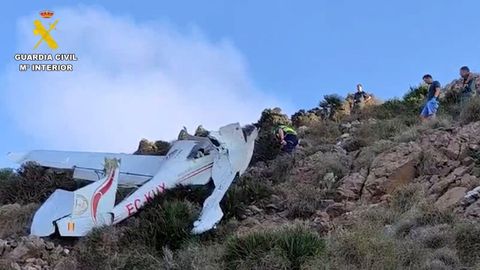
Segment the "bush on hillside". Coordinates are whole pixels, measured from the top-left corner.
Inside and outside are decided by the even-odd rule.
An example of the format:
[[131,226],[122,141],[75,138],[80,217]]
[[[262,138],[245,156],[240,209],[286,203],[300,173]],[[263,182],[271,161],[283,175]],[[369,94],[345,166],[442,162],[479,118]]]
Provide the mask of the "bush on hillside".
[[322,206],[322,202],[326,197],[323,191],[318,187],[310,183],[303,183],[300,185],[297,183],[288,182],[278,186],[276,188],[282,195],[284,207],[286,208],[287,212],[287,217],[290,219],[307,219],[314,215],[318,209]]
[[480,97],[475,97],[470,100],[461,111],[460,116],[460,120],[462,124],[467,124],[473,122],[480,121]]
[[322,121],[324,122],[317,123],[313,125],[306,131],[305,136],[308,140],[310,140],[313,145],[332,144],[336,143],[337,138],[342,134],[339,128],[338,124],[332,121]]
[[192,242],[187,244],[183,247],[174,253],[174,264],[173,269],[178,270],[207,270],[224,269],[222,259],[224,255],[224,246],[221,244],[200,243],[196,242]]
[[403,101],[408,104],[412,104],[416,106],[421,105],[425,100],[427,96],[428,92],[428,86],[424,85],[419,85],[421,86],[414,87],[410,87],[409,91],[403,96]]
[[268,181],[263,178],[253,178],[252,176],[244,175],[239,180],[237,183],[232,184],[221,203],[221,205],[225,215],[225,219],[234,217],[239,218],[243,215],[246,209],[250,204],[257,203],[257,204],[269,198],[273,192],[272,188],[268,185]]
[[30,227],[33,216],[35,212],[38,208],[37,204],[20,205],[16,203],[17,204],[9,204],[0,206],[0,238],[2,238],[27,235]]
[[[264,264],[263,259],[269,255],[275,258],[283,258],[287,260],[288,264],[286,269],[300,269],[302,265],[310,259],[324,254],[326,246],[324,240],[316,233],[302,226],[298,225],[297,226],[284,228],[274,231],[261,231],[255,232],[242,236],[234,236],[227,241],[226,246],[225,261],[229,269],[241,269],[240,266],[247,262],[254,267]],[[274,264],[278,260],[271,260]],[[282,268],[285,267],[285,262]]]
[[319,106],[324,119],[337,120],[338,117],[343,107],[344,102],[344,99],[340,96],[336,94],[333,94],[329,95],[325,95],[323,100],[319,102]]
[[461,109],[460,100],[460,96],[458,91],[451,90],[447,90],[444,95],[440,100],[440,105],[438,113],[438,115],[447,115],[452,117],[456,119],[459,115],[462,108]]
[[74,250],[74,255],[78,265],[78,269],[82,270],[99,269],[117,269],[121,270],[140,269],[164,269],[162,259],[156,255],[156,251],[149,249],[144,246],[137,246],[130,243],[126,243],[122,241],[122,236],[124,232],[124,228],[117,226],[98,228],[94,230],[81,240]]
[[3,173],[3,179],[0,183],[0,204],[21,203],[19,204],[40,203],[44,201],[57,189],[62,189],[72,191],[77,188],[77,184],[72,177],[72,172],[68,171],[55,171],[38,166],[33,163],[28,163],[23,165],[15,174],[7,171]]
[[198,218],[199,212],[189,201],[166,200],[157,197],[144,208],[136,217],[129,220],[128,226],[122,239],[126,243],[136,243],[141,246],[146,246],[152,248],[160,253],[165,245],[174,250],[180,248],[183,243],[192,237],[191,230],[193,227],[193,222]]
[[372,118],[379,120],[385,120],[396,119],[404,125],[409,126],[416,125],[419,121],[419,116],[423,103],[417,103],[413,97],[410,97],[411,101],[406,101],[398,99],[392,99],[385,102],[379,105],[366,108],[365,111],[361,115],[362,119],[366,120]]
[[455,226],[455,246],[457,250],[459,256],[462,262],[466,264],[471,266],[480,263],[480,224],[477,222],[469,222],[465,223],[461,223]]
[[358,130],[355,135],[358,139],[361,146],[368,146],[373,144],[378,141],[383,140],[393,140],[397,136],[401,134],[407,129],[407,125],[399,118],[394,118],[392,119],[384,120],[380,120],[373,122],[363,124]]
[[4,169],[0,169],[0,184],[5,181],[7,181],[14,175],[14,171],[11,169],[6,168]]

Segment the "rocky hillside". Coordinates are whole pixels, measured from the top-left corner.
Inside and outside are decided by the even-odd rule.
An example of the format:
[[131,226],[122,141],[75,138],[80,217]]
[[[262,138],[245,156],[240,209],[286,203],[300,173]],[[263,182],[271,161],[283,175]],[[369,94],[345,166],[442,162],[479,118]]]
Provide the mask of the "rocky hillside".
[[[75,189],[78,184],[71,180],[71,172],[55,172],[27,164],[17,172],[0,170],[0,269],[283,269],[480,269],[480,201],[474,189],[480,185],[480,100],[474,100],[462,108],[446,93],[438,118],[428,123],[419,123],[418,114],[425,92],[425,88],[413,88],[400,100],[389,100],[380,105],[373,104],[353,116],[336,103],[328,107],[335,108],[333,116],[325,117],[321,108],[299,111],[291,117],[283,114],[279,108],[265,110],[257,123],[261,130],[250,169],[230,189],[222,204],[226,216],[216,230],[201,236],[193,236],[188,233],[208,192],[208,187],[180,187],[155,200],[136,216],[117,226],[99,229],[82,239],[63,239],[56,237],[41,239],[27,236],[32,214],[56,187]],[[276,124],[291,124],[297,127],[301,141],[294,156],[281,154],[272,137],[271,130]],[[141,140],[137,154],[161,154],[168,150],[168,142]],[[337,101],[330,96],[319,105]],[[124,196],[129,190],[119,190],[118,197]]]

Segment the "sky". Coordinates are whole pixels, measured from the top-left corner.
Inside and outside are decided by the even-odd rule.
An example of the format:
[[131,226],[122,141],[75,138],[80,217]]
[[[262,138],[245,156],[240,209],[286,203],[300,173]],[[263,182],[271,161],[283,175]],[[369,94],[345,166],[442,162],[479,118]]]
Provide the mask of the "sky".
[[[419,84],[423,75],[428,72],[444,85],[457,77],[459,66],[467,65],[477,72],[480,68],[477,54],[480,50],[479,20],[475,14],[480,10],[480,2],[475,0],[443,1],[436,0],[412,1],[345,1],[282,1],[278,0],[250,1],[178,1],[103,1],[9,1],[4,4],[5,13],[1,15],[2,39],[0,46],[0,168],[14,166],[4,157],[7,152],[40,149],[124,152],[134,152],[140,138],[172,140],[184,125],[190,130],[201,124],[211,130],[231,122],[251,123],[257,121],[263,108],[279,106],[290,114],[299,109],[315,107],[325,94],[337,93],[343,95],[354,90],[356,83],[362,83],[366,89],[382,99],[401,97],[410,86]],[[16,53],[74,53],[78,58],[72,72],[20,72],[14,57]],[[35,52],[32,48],[39,38],[33,35],[33,20],[40,19],[39,12],[46,9],[56,12],[52,19],[41,21],[46,25],[56,19],[60,21],[51,34],[60,46],[53,52],[43,43]]]

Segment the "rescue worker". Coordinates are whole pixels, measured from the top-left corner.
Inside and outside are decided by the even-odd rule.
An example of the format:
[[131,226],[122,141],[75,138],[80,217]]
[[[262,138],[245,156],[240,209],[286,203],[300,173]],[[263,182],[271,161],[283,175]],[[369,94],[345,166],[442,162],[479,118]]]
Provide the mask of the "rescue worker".
[[427,100],[421,112],[420,116],[423,122],[427,120],[435,117],[439,106],[438,98],[440,94],[441,89],[441,85],[438,81],[434,81],[431,75],[427,74],[423,76],[424,83],[425,82],[429,87],[428,89]]
[[463,80],[463,85],[460,94],[460,100],[462,104],[469,101],[472,97],[476,96],[477,92],[476,85],[476,81],[474,76],[470,73],[470,69],[466,66],[464,66],[460,68],[460,75]]
[[354,94],[353,99],[353,108],[352,108],[354,112],[357,112],[361,110],[365,107],[365,103],[369,101],[372,98],[365,92],[364,92],[362,84],[357,84],[357,92]]
[[286,125],[279,125],[274,131],[276,137],[279,142],[280,142],[281,146],[281,150],[286,153],[292,153],[298,144],[298,139],[296,131],[291,127]]

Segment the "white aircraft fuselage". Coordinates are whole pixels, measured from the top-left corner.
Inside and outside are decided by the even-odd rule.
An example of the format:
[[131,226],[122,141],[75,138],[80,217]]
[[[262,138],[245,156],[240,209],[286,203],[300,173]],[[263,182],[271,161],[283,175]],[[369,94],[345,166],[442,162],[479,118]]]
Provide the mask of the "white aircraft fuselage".
[[[36,212],[32,223],[31,234],[39,236],[47,236],[53,234],[57,229],[61,236],[83,236],[96,227],[116,224],[135,214],[156,196],[179,185],[204,185],[212,181],[215,187],[212,193],[205,201],[199,218],[193,225],[192,233],[202,233],[213,228],[221,220],[223,213],[219,204],[235,177],[242,174],[246,170],[251,159],[258,131],[254,126],[241,127],[238,123],[228,125],[210,133],[207,137],[197,137],[189,135],[183,140],[174,141],[166,156],[153,156],[106,153],[49,151],[33,151],[23,154],[10,154],[11,159],[19,163],[33,161],[44,167],[74,170],[74,178],[92,181],[92,183],[75,191],[56,190]],[[118,185],[138,188],[115,206],[115,198]],[[104,164],[109,164],[108,169]]]

